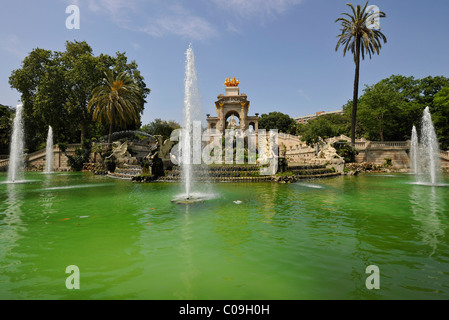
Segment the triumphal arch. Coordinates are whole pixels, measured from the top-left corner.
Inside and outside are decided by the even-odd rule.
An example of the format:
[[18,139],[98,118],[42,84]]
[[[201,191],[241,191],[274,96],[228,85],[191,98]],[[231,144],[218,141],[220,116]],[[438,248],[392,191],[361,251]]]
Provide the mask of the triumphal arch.
[[225,95],[222,94],[218,95],[215,105],[217,116],[212,118],[209,113],[207,116],[207,129],[216,129],[219,133],[224,134],[226,129],[240,129],[245,132],[247,130],[254,131],[257,135],[258,131],[258,123],[259,117],[257,113],[253,116],[248,116],[248,111],[250,102],[247,98],[247,95],[239,92],[239,80],[235,78],[227,78],[224,84],[226,86],[225,91]]

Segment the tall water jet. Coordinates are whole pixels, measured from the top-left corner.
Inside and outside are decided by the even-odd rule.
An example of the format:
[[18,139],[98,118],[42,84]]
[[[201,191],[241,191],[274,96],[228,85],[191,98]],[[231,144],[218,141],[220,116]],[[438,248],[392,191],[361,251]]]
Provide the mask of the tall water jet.
[[9,162],[8,171],[8,182],[16,182],[24,179],[24,141],[23,118],[22,114],[23,112],[23,105],[17,105],[16,110],[15,117],[13,123],[13,129],[11,141]]
[[418,175],[418,182],[423,183],[430,184],[434,185],[438,183],[440,176],[441,167],[440,160],[440,154],[438,141],[433,123],[431,117],[429,107],[426,107],[422,118],[421,129],[421,134],[420,141],[421,139],[420,158],[420,171]]
[[419,163],[418,165],[419,156],[418,151],[419,153],[419,147],[418,136],[417,131],[415,126],[413,126],[412,131],[411,139],[410,156],[410,166],[411,172],[415,174],[419,174]]
[[53,142],[53,133],[52,128],[53,127],[49,126],[46,145],[46,167],[45,172],[48,173],[53,173],[54,171],[54,163],[53,165],[54,159],[54,155],[53,150],[54,149]]
[[190,45],[186,52],[185,82],[184,109],[184,123],[182,139],[182,177],[185,187],[185,195],[186,199],[190,199],[194,180],[192,166],[193,159],[192,155],[193,147],[193,121],[200,121],[200,102],[197,81],[197,77],[194,54],[191,46]]
[[181,176],[184,187],[184,193],[171,201],[178,203],[190,203],[199,202],[211,197],[213,194],[207,194],[203,192],[199,192],[198,184],[196,184],[195,174],[201,166],[201,107],[194,53],[190,45],[186,52],[186,59],[184,89],[185,93],[184,98],[184,118],[182,131],[180,139],[181,152],[179,156],[181,171]]

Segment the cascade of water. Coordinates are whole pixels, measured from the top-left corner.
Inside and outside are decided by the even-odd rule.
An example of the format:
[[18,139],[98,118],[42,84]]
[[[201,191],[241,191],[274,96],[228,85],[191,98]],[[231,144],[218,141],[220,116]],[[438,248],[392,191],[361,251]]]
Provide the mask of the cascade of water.
[[23,106],[19,104],[16,108],[15,118],[13,124],[13,129],[11,141],[10,154],[8,172],[8,182],[16,182],[24,179],[24,142],[23,119],[22,114],[23,110]]
[[413,126],[412,131],[411,139],[410,158],[410,166],[412,173],[417,174],[419,174],[418,156],[419,148],[418,136],[417,131],[415,126]]
[[45,171],[46,173],[50,173],[54,172],[53,163],[53,158],[54,160],[53,153],[53,133],[52,128],[53,127],[49,126],[48,135],[47,134],[46,153],[46,167]]

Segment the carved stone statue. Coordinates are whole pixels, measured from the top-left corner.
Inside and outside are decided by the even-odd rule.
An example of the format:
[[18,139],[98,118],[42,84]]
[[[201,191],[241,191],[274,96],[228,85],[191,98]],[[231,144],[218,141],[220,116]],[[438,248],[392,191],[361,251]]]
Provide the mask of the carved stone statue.
[[121,143],[118,141],[114,142],[113,143],[113,147],[112,152],[110,156],[106,157],[106,159],[115,159],[117,163],[128,163],[135,162],[136,159],[129,153],[128,148],[128,141]]
[[232,115],[232,116],[228,123],[227,129],[236,129],[238,126],[236,121],[234,117],[234,115]]

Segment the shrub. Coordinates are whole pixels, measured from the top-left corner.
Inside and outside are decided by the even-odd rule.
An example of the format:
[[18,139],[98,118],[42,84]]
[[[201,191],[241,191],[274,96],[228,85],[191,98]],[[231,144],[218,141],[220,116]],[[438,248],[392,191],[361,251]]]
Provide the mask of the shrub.
[[83,168],[84,163],[89,161],[92,145],[90,141],[88,140],[84,140],[81,146],[82,147],[78,147],[75,149],[75,153],[72,157],[72,155],[68,155],[66,152],[67,145],[63,143],[59,144],[60,149],[63,151],[66,156],[67,157],[69,166],[71,167],[73,171],[81,171]]
[[353,163],[355,162],[355,158],[358,154],[358,151],[353,147],[346,141],[342,140],[337,142],[332,145],[336,150],[338,155],[344,158],[345,162],[348,163]]

